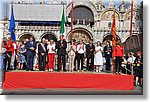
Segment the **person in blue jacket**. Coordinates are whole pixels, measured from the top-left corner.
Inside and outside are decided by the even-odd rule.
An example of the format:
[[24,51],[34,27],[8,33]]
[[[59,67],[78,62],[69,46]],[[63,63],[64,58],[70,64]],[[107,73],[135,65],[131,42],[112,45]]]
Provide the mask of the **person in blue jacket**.
[[34,58],[36,51],[35,53],[36,47],[36,43],[33,38],[32,36],[31,36],[29,41],[27,42],[25,46],[26,50],[27,64],[26,71],[33,71],[33,62]]

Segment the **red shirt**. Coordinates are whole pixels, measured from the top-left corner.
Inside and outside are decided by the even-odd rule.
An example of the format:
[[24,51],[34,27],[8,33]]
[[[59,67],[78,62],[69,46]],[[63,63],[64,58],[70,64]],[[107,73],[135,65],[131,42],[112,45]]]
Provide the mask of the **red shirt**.
[[14,47],[12,41],[8,40],[8,45],[5,45],[4,48],[6,48],[7,51],[5,52],[10,52],[14,53]]
[[124,47],[122,46],[118,46],[118,45],[114,47],[114,56],[117,57],[124,57]]

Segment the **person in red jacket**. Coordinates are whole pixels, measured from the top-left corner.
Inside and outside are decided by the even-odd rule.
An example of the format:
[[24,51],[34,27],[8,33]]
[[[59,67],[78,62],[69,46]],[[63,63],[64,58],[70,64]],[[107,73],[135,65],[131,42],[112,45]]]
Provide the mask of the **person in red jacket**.
[[[6,42],[3,47],[6,49],[6,56],[4,60],[5,65],[4,63],[5,66],[4,65],[5,70],[11,70],[11,67],[10,67],[12,55],[14,52],[14,47],[12,41],[10,36]],[[7,62],[8,62],[8,66],[7,66]],[[6,69],[6,65],[7,67]]]
[[121,74],[121,65],[124,58],[124,46],[122,46],[121,42],[119,39],[116,43],[116,46],[114,48],[114,52],[115,66],[115,70],[116,74],[119,73],[117,74]]

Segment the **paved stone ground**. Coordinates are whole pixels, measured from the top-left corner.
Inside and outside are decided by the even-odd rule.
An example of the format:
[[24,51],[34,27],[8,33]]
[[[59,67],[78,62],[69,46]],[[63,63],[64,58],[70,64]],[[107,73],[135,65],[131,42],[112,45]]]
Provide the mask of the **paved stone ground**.
[[25,90],[27,89],[21,90],[4,90],[2,93],[2,95],[141,95],[143,94],[143,90],[142,88],[138,86],[139,87],[135,87],[134,90],[116,90],[118,91],[114,90],[98,90],[92,89],[94,90],[90,89],[35,89]]

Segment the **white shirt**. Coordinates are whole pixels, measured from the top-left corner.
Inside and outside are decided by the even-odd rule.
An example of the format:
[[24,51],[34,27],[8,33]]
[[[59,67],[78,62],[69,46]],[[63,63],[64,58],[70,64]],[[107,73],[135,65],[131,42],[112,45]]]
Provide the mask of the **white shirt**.
[[[76,46],[74,45],[69,45],[68,47],[68,51],[69,51],[68,55],[75,55],[76,50]],[[71,47],[72,47],[72,48],[71,49]]]
[[36,46],[36,53],[38,53],[38,46]]
[[79,54],[83,54],[86,50],[85,45],[84,44],[80,45],[81,44],[77,45],[77,51]]
[[129,57],[127,60],[127,62],[132,63],[134,63],[135,59],[134,55],[133,57]]
[[16,47],[17,46],[14,42],[13,44],[14,48],[14,55],[16,55],[16,51],[15,53]]
[[[95,54],[102,54],[102,52],[101,51],[103,51],[103,47],[99,46],[96,46],[95,49],[96,52],[97,50],[98,52]],[[98,50],[102,50],[100,51],[98,51]]]
[[55,44],[50,45],[50,43],[47,47],[48,51],[48,53],[54,53],[56,52],[51,49],[55,49]]

